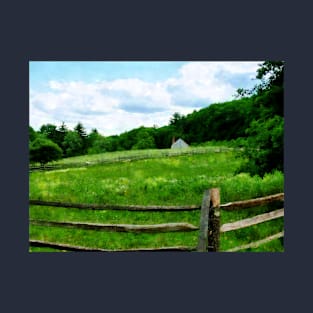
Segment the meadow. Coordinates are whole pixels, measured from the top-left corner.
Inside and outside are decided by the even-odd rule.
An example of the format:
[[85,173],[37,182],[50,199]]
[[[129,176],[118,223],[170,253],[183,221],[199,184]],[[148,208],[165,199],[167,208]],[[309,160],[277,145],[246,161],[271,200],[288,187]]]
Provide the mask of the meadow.
[[[34,199],[78,203],[136,205],[200,205],[204,190],[216,187],[220,188],[221,203],[254,198],[277,193],[284,191],[284,175],[280,172],[268,173],[262,180],[259,176],[251,177],[247,173],[234,174],[243,161],[233,150],[216,150],[215,146],[204,153],[178,156],[167,156],[164,150],[123,151],[114,153],[63,159],[58,164],[82,163],[78,166],[48,171],[34,171],[29,174],[29,198]],[[29,230],[29,238],[77,245],[103,248],[115,250],[142,247],[181,246],[196,247],[198,238],[198,231],[150,234],[107,232],[30,225]],[[72,221],[121,224],[155,224],[175,222],[186,222],[198,226],[200,219],[200,211],[164,212],[138,212],[103,210],[97,211],[37,206],[32,204],[29,208],[30,219],[42,219],[50,221]],[[221,234],[221,251],[226,250],[232,247],[258,240],[280,231],[283,227],[283,217],[262,224],[239,230]],[[222,211],[221,222],[226,223],[268,211],[270,204],[255,208],[234,212]],[[247,251],[283,251],[283,240],[277,239],[256,249],[250,249]],[[130,160],[133,155],[149,155],[154,157],[140,160]],[[96,163],[109,158],[115,159],[122,157],[120,162],[104,163]],[[59,251],[55,249],[30,247],[30,251]],[[95,164],[86,166],[87,161]]]

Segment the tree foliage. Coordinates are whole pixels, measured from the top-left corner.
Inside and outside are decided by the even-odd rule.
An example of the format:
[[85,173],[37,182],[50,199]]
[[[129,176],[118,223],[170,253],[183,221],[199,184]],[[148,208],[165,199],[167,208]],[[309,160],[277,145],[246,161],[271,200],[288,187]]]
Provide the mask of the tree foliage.
[[103,153],[109,151],[107,143],[107,139],[103,136],[102,136],[97,133],[93,132],[92,134],[91,132],[89,139],[90,139],[89,142],[88,154],[92,154]]
[[49,162],[60,159],[62,156],[62,150],[57,144],[50,140],[45,138],[39,137],[38,137],[31,143],[30,144],[29,148],[30,158],[30,162],[39,162],[42,166]]
[[145,128],[143,127],[137,132],[136,137],[136,142],[132,147],[132,149],[152,149],[156,147],[155,142],[151,129]]
[[77,132],[73,131],[68,131],[64,139],[63,144],[65,151],[67,157],[75,156],[84,154],[83,149],[83,143],[82,139]]
[[76,132],[80,138],[81,145],[79,149],[81,152],[78,154],[85,154],[87,152],[88,146],[88,138],[87,133],[82,123],[81,122],[77,122],[79,123],[74,127],[74,132]]
[[252,109],[254,119],[250,124],[246,131],[248,138],[243,154],[248,160],[245,166],[239,170],[246,171],[253,175],[257,175],[264,176],[265,173],[275,170],[283,171],[284,167],[283,165],[284,125],[284,88],[283,84],[284,80],[284,69],[283,62],[277,62],[265,61],[258,70],[256,78],[261,79],[261,83],[253,88],[253,98]]
[[35,140],[37,136],[37,132],[30,126],[29,127],[29,142],[31,142]]
[[284,119],[280,116],[276,115],[264,121],[261,120],[253,121],[250,127],[247,131],[249,135],[248,139],[245,145],[244,155],[247,159],[246,164],[240,170],[248,172],[252,175],[264,176],[268,172],[275,170],[283,171],[284,168],[283,163],[283,139]]

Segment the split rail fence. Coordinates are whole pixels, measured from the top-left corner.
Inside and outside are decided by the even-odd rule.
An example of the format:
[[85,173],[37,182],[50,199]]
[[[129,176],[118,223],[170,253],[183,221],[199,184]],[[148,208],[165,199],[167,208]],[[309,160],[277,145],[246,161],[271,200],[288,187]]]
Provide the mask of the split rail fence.
[[96,160],[92,161],[85,161],[60,164],[51,164],[43,166],[35,165],[29,165],[29,172],[35,171],[64,169],[67,168],[73,168],[77,167],[95,165],[112,163],[121,162],[128,162],[141,160],[146,159],[150,159],[164,157],[170,157],[192,155],[201,154],[205,154],[210,152],[217,153],[224,152],[237,149],[236,148],[218,147],[210,147],[206,148],[199,148],[195,149],[189,148],[185,148],[181,150],[177,150],[161,151],[157,153],[137,153],[125,156],[121,155],[117,157],[111,158],[110,157]]
[[[58,202],[37,200],[29,200],[29,205],[49,206],[67,208],[75,208],[89,210],[116,210],[139,211],[181,211],[200,210],[200,225],[196,226],[189,223],[168,223],[148,225],[116,224],[105,224],[80,222],[52,221],[30,219],[30,224],[39,226],[75,228],[90,230],[125,232],[134,232],[138,233],[146,232],[150,233],[169,232],[176,232],[199,231],[198,243],[197,247],[178,246],[170,247],[128,249],[122,250],[113,250],[105,249],[70,245],[65,243],[50,242],[46,241],[31,239],[29,241],[30,246],[49,247],[69,251],[100,251],[104,252],[119,251],[197,251],[202,252],[219,251],[220,239],[220,234],[224,232],[240,229],[261,223],[284,216],[284,208],[272,211],[249,218],[230,223],[220,225],[220,216],[221,210],[238,210],[258,206],[276,201],[283,201],[285,193],[281,193],[260,198],[242,201],[238,201],[224,204],[220,204],[220,192],[218,188],[214,188],[205,191],[203,197],[201,206],[196,205],[186,206],[150,206],[130,205],[126,206],[116,205],[84,204],[79,204]],[[284,236],[284,231],[258,241],[254,242],[227,250],[231,252],[249,248],[253,248],[270,241]]]
[[[259,198],[242,201],[231,202],[224,204],[220,204],[220,192],[218,188],[215,188],[205,191],[201,208],[200,230],[197,251],[212,251],[216,252],[219,251],[220,245],[220,234],[225,232],[237,230],[255,225],[279,218],[284,216],[284,208],[275,210],[252,217],[221,225],[220,217],[221,215],[221,210],[232,211],[246,209],[259,206],[277,201],[284,201],[284,193],[277,194]],[[282,237],[285,235],[283,230],[280,232],[260,240],[226,250],[225,252],[236,252],[244,249],[255,248],[263,244]]]

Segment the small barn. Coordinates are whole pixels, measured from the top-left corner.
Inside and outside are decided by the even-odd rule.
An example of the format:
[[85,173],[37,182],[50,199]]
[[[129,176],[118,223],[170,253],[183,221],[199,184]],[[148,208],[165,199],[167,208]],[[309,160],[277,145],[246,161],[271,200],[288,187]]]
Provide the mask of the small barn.
[[178,140],[174,142],[171,146],[171,149],[175,149],[188,148],[189,146],[185,141],[180,138]]

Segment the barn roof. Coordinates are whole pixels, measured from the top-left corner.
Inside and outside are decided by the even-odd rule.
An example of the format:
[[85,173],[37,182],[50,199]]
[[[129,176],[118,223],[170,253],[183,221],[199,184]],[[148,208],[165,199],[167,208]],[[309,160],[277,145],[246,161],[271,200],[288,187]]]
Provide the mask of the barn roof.
[[185,142],[185,141],[180,138],[176,141],[176,142],[171,145],[171,148],[174,149],[186,148],[190,146]]

